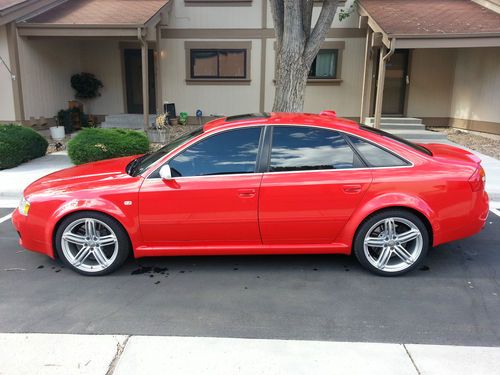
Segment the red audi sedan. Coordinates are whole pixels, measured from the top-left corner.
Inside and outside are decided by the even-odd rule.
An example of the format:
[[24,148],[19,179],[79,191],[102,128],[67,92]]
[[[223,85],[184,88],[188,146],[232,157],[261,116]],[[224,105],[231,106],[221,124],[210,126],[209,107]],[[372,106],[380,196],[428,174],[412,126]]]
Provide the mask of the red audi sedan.
[[354,254],[363,267],[379,275],[396,276],[417,268],[423,261],[429,247],[473,235],[483,229],[488,213],[488,197],[484,190],[485,174],[478,158],[465,150],[442,144],[414,144],[379,130],[336,117],[330,110],[319,115],[270,113],[235,116],[213,121],[149,154],[102,161],[69,168],[41,178],[26,189],[19,207],[12,216],[22,247],[59,259],[72,269],[84,275],[105,275],[119,268],[131,253],[137,258],[151,256],[284,254]]

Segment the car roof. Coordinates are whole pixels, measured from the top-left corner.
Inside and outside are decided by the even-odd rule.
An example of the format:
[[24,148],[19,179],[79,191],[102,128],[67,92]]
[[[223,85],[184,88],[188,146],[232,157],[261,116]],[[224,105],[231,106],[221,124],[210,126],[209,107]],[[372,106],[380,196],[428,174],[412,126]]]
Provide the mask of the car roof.
[[227,129],[251,125],[305,125],[318,126],[341,130],[346,130],[359,129],[359,124],[350,120],[337,117],[334,111],[324,111],[319,114],[303,113],[285,113],[281,112],[259,113],[247,114],[227,117],[214,120],[205,124],[203,128],[204,132],[222,128]]

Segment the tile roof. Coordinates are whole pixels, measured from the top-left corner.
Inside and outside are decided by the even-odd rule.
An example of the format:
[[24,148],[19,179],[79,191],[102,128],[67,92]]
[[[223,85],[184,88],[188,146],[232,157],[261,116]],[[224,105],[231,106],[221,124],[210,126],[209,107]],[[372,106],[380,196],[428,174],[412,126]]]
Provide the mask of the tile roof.
[[31,23],[57,25],[143,25],[159,11],[164,6],[170,1],[168,0],[70,0],[30,19],[26,22]]
[[479,34],[500,33],[500,14],[481,6],[470,0],[360,0],[360,5],[387,34],[400,36],[409,35],[423,36],[427,35],[431,36],[461,34]]

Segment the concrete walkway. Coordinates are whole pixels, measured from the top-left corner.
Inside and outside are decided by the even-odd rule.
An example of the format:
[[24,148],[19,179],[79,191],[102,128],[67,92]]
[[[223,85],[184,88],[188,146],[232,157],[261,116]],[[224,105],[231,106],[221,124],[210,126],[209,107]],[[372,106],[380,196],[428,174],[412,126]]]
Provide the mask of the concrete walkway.
[[18,204],[24,189],[30,184],[36,180],[46,175],[65,168],[73,166],[65,151],[61,151],[38,158],[22,164],[14,168],[4,170],[0,170],[0,207],[16,207]]
[[0,374],[65,374],[119,375],[154,374],[216,374],[283,375],[304,374],[347,374],[414,375],[421,374],[458,375],[465,374],[478,375],[498,373],[498,365],[500,361],[500,348],[401,344],[330,342],[310,341],[245,339],[223,338],[85,335],[34,334],[0,334]]

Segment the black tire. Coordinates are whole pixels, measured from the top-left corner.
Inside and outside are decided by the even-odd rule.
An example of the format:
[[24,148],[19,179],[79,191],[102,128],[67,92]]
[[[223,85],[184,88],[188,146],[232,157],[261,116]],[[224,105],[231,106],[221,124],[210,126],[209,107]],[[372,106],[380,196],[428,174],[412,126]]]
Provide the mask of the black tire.
[[[391,209],[382,211],[374,214],[364,221],[359,227],[354,238],[353,251],[360,264],[366,269],[378,275],[385,276],[398,276],[409,272],[421,266],[427,254],[429,248],[430,240],[429,232],[426,226],[420,218],[412,212],[400,209]],[[408,267],[402,270],[386,271],[378,268],[369,260],[364,247],[365,238],[368,232],[378,223],[389,218],[402,219],[411,222],[420,231],[422,244],[421,250],[418,256],[415,256],[415,259],[411,265],[403,265]],[[394,257],[396,253],[391,253],[390,259],[394,259],[400,262],[403,260]],[[413,244],[410,240],[407,244]],[[368,248],[373,250],[378,248]],[[405,223],[400,225],[404,227]]]
[[[131,251],[130,241],[128,235],[120,223],[113,218],[103,213],[92,211],[82,211],[70,215],[63,219],[56,231],[54,238],[56,253],[65,266],[83,275],[90,276],[100,276],[109,274],[121,267],[128,257]],[[63,250],[62,239],[63,234],[66,228],[83,219],[92,219],[97,220],[105,224],[113,231],[117,241],[117,253],[112,262],[104,269],[97,271],[88,272],[82,269],[75,267],[70,261]]]

